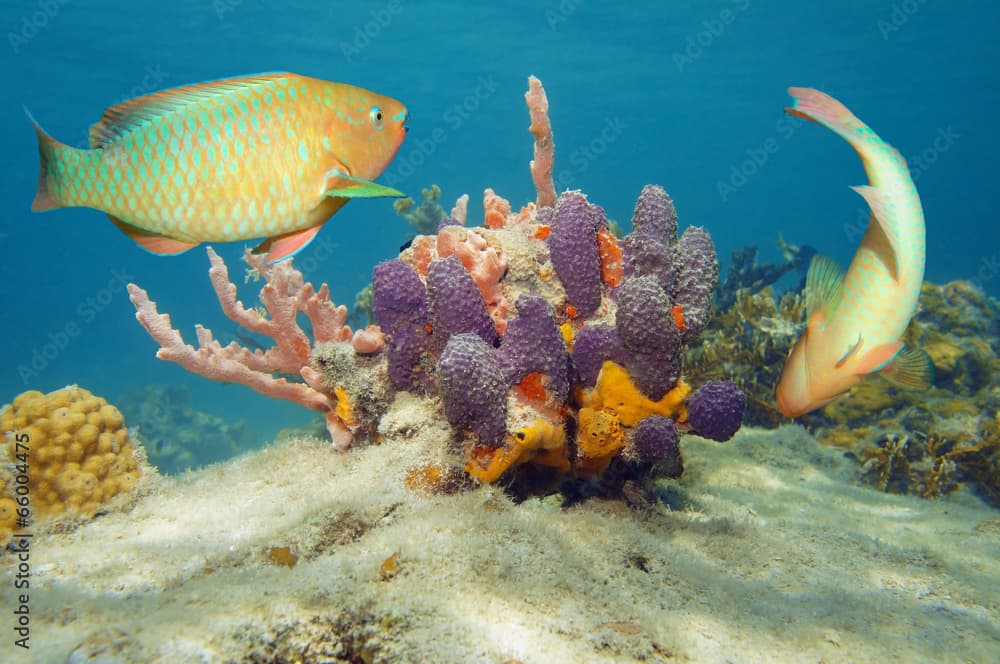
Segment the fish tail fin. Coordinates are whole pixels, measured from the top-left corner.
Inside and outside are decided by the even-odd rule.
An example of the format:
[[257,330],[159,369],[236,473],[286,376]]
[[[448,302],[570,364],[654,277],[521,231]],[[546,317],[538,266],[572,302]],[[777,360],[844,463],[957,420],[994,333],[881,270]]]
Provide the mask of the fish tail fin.
[[60,160],[59,149],[66,147],[50,136],[43,130],[25,106],[24,111],[32,123],[37,135],[40,162],[38,184],[36,194],[31,206],[31,211],[44,211],[66,206],[63,202],[59,200],[51,186],[54,176],[50,171],[50,162]]
[[845,106],[832,96],[812,88],[790,87],[787,92],[794,98],[793,106],[785,109],[788,114],[812,121],[834,132],[849,143],[860,152],[864,140],[876,135]]

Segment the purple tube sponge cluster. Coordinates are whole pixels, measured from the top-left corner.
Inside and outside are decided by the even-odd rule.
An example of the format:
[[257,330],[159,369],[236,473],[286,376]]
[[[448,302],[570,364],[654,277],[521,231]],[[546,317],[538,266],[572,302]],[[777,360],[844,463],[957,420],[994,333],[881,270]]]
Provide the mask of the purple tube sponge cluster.
[[718,284],[719,268],[714,245],[708,232],[699,227],[688,227],[678,241],[677,234],[677,215],[672,201],[663,189],[657,186],[647,185],[641,192],[633,213],[633,231],[623,240],[625,277],[653,276],[674,304],[682,308],[685,325],[680,337],[686,343],[697,337],[709,319],[712,298]]
[[692,394],[687,403],[688,422],[694,431],[703,437],[720,442],[728,441],[740,427],[746,403],[746,395],[731,381],[710,381],[705,383]]
[[430,320],[426,292],[421,278],[410,266],[397,258],[378,264],[373,271],[373,313],[375,320],[387,336],[387,356],[389,377],[398,389],[418,392],[429,391],[433,385],[433,379],[428,372],[425,357],[430,348],[430,338],[427,331]]
[[[672,200],[660,186],[646,186],[635,205],[632,232],[615,246],[603,208],[589,203],[581,192],[563,192],[554,206],[523,210],[509,225],[477,231],[477,242],[456,243],[446,226],[433,245],[425,239],[421,249],[375,267],[373,313],[387,338],[389,375],[396,388],[440,394],[446,419],[457,429],[470,433],[480,446],[497,448],[506,444],[508,419],[520,426],[536,417],[573,435],[576,410],[588,408],[603,412],[592,434],[624,436],[627,450],[619,465],[639,474],[677,477],[682,471],[678,426],[673,418],[656,415],[621,425],[615,404],[578,387],[594,389],[605,361],[623,366],[634,386],[649,399],[658,401],[676,386],[681,376],[683,349],[706,325],[718,277],[718,264],[712,239],[704,229],[691,227],[678,237],[677,215]],[[693,393],[687,404],[687,420],[694,432],[717,441],[728,440],[739,427],[746,398],[731,382],[709,382]],[[477,252],[488,244],[492,251],[510,252],[511,274],[499,276],[504,303],[517,299],[513,308],[491,306],[484,300]],[[610,461],[566,441],[567,464],[583,475],[604,472]],[[545,403],[539,405],[534,383],[523,383],[532,373],[547,376]],[[487,467],[478,456],[472,460],[484,473]],[[520,383],[528,389],[511,392]],[[440,257],[443,246],[450,254]]]
[[548,238],[548,244],[551,260],[556,272],[566,291],[568,301],[577,311],[579,316],[588,317],[597,309],[601,301],[601,266],[596,234],[605,221],[603,210],[597,206],[589,204],[582,192],[570,191],[560,195],[550,220],[551,232]]
[[497,447],[503,444],[506,433],[507,403],[506,397],[507,387],[500,365],[493,348],[474,333],[461,333],[448,339],[438,365],[438,381],[446,418],[453,427],[473,431],[481,445]]
[[514,386],[530,373],[539,372],[550,376],[552,394],[562,403],[568,399],[570,390],[569,358],[564,341],[556,325],[551,306],[539,296],[522,296],[516,301],[517,316],[508,324],[498,356],[507,386]]

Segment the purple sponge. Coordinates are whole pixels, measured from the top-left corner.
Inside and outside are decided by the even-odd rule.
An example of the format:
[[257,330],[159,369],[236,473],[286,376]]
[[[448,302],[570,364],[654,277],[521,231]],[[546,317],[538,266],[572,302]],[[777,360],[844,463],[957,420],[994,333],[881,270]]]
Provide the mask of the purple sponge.
[[682,337],[685,343],[695,338],[709,321],[712,299],[719,280],[719,267],[714,244],[708,232],[701,227],[689,227],[684,232],[674,251],[675,262],[679,267],[678,278],[673,296],[674,304],[682,307],[685,327]]
[[424,356],[430,349],[430,339],[427,331],[429,312],[424,285],[417,273],[408,265],[397,258],[378,264],[373,271],[373,316],[388,338],[387,347],[388,368],[390,379],[398,389],[416,391],[430,391],[433,386],[433,379],[425,368]]
[[709,381],[692,393],[687,404],[688,422],[696,433],[706,438],[720,442],[728,441],[740,427],[746,403],[746,395],[731,381]]
[[602,289],[600,261],[597,242],[597,233],[600,226],[604,224],[604,217],[600,208],[590,205],[582,193],[570,191],[559,196],[551,220],[551,232],[547,241],[552,262],[556,272],[565,289],[568,302],[578,310],[580,316],[586,318],[595,311],[600,304]]
[[394,259],[377,264],[373,272],[373,312],[376,323],[386,332],[390,333],[402,324],[408,326],[416,322],[423,326],[428,320],[428,308],[425,288],[419,276],[409,265],[398,259]]
[[679,477],[683,471],[680,446],[680,434],[673,419],[661,416],[650,416],[641,420],[635,428],[632,437],[632,446],[639,461],[656,465],[658,475],[669,477]]
[[453,427],[471,430],[477,437],[480,444],[497,448],[504,443],[506,431],[507,405],[507,389],[501,369],[493,348],[473,332],[453,335],[446,344],[438,365],[439,388],[446,418]]
[[433,341],[436,349],[441,349],[452,335],[462,333],[474,333],[492,346],[497,342],[496,328],[488,312],[483,298],[472,277],[455,256],[430,262],[427,273],[427,287],[430,305]]
[[632,220],[634,234],[643,235],[656,239],[665,244],[673,244],[677,235],[677,217],[674,205],[670,197],[660,185],[646,185],[642,190],[637,200],[634,210]]
[[585,387],[594,387],[603,364],[607,359],[624,366],[626,360],[617,331],[614,327],[605,324],[586,325],[576,333],[573,343],[572,361],[580,380]]
[[663,189],[656,185],[647,185],[643,189],[635,206],[632,220],[633,230],[623,241],[624,251],[624,268],[626,277],[651,275],[655,277],[663,289],[669,294],[673,291],[677,277],[677,266],[671,250],[677,241],[677,217],[672,201]]
[[508,386],[514,386],[530,373],[539,372],[549,376],[553,394],[562,403],[568,399],[570,389],[568,356],[562,336],[556,325],[551,308],[545,300],[536,296],[521,295],[516,302],[517,316],[509,322],[498,352],[498,358]]
[[618,307],[616,318],[618,333],[627,357],[626,368],[638,388],[651,399],[658,400],[675,385],[680,375],[681,361],[681,349],[680,334],[671,313],[670,299],[653,276],[631,277],[625,281],[618,294]]

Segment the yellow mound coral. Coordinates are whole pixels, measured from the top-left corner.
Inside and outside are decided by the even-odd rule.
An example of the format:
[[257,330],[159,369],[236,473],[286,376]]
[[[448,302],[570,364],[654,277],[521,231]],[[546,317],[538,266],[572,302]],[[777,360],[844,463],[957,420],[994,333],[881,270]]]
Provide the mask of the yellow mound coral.
[[91,515],[114,496],[132,491],[142,473],[134,445],[130,440],[120,410],[79,386],[69,386],[46,395],[38,391],[25,391],[0,413],[0,429],[4,451],[0,452],[8,461],[0,477],[0,541],[13,531],[18,519],[18,501],[23,502],[26,495],[32,518],[39,519],[71,511],[81,515]]

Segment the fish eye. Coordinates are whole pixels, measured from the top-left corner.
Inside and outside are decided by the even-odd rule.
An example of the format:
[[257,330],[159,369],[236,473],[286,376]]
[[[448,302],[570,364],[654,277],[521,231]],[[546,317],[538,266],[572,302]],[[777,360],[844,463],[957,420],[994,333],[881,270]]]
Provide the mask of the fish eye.
[[383,113],[381,108],[376,106],[371,108],[370,113],[370,120],[374,126],[378,127],[382,126],[383,117]]

